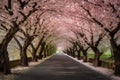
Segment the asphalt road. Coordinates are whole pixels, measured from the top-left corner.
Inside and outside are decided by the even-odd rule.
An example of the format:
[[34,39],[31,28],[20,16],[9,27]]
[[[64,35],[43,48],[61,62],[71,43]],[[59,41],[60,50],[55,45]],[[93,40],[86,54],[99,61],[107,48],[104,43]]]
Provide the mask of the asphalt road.
[[15,80],[112,80],[110,79],[109,78],[109,77],[103,75],[83,65],[75,61],[69,57],[65,55],[61,54],[57,54],[51,57],[51,58],[36,66],[30,69],[30,70],[18,75]]

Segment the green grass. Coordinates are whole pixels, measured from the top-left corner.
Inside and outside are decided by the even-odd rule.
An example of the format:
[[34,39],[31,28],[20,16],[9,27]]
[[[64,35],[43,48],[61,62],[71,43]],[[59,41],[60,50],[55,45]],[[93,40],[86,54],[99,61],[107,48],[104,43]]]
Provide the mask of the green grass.
[[101,55],[100,59],[102,60],[103,59],[107,59],[111,57],[111,54],[109,53],[106,54],[106,53],[102,55]]
[[[105,52],[104,54],[102,54],[100,58],[101,60],[110,58],[111,57],[111,53],[109,51]],[[90,58],[94,59],[94,53],[88,53],[88,58]]]
[[94,54],[92,53],[88,53],[88,58],[94,59]]

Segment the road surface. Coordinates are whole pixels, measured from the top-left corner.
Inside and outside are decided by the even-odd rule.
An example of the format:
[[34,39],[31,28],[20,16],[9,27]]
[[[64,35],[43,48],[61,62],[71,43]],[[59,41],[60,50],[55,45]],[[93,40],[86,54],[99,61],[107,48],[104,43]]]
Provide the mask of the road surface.
[[18,74],[18,75],[15,80],[112,80],[108,78],[110,77],[108,77],[103,75],[83,65],[79,63],[67,56],[63,54],[55,54],[55,55],[51,57],[51,58],[36,66],[25,72],[21,74]]

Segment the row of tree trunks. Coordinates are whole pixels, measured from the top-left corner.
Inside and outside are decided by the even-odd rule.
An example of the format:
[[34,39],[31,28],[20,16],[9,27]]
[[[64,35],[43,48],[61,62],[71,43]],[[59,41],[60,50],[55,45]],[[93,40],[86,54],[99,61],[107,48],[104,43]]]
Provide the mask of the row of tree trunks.
[[[115,59],[114,57],[115,61],[115,74],[120,74],[120,60],[119,55],[120,57],[120,49],[119,51],[120,47],[120,46],[117,46],[113,38],[110,42],[111,42],[111,46],[114,54]],[[100,56],[104,53],[102,53],[97,49],[93,49],[94,53],[95,53],[94,57],[94,61],[93,62],[94,66],[100,66],[101,65]],[[87,55],[87,51],[82,51],[83,53],[83,61],[86,62],[87,62],[87,58],[88,60]],[[71,57],[75,57],[75,54],[72,54],[76,52],[72,52],[71,50],[67,52],[67,54],[73,56]],[[80,51],[78,52],[77,53],[77,57],[80,61],[81,58],[81,54]]]
[[[96,47],[92,47],[92,49],[94,52],[95,53],[94,57],[94,61],[93,62],[94,66],[100,66],[101,64],[100,57],[102,54]],[[82,48],[79,50],[77,50],[77,59],[80,60],[83,58],[83,62],[87,62],[88,61],[87,52],[87,51],[89,48],[84,49]],[[74,51],[73,53],[72,50],[68,50],[70,51],[67,51],[67,54],[73,57],[75,57],[76,56]],[[80,52],[82,51],[83,55],[83,57],[82,57]]]
[[[33,61],[35,62],[39,61],[36,59],[38,59],[37,54],[37,52],[40,46],[41,45],[44,38],[44,34],[41,39],[39,41],[37,46],[35,48],[33,45],[33,52],[32,53],[33,57]],[[41,57],[42,57],[42,56],[41,55]]]

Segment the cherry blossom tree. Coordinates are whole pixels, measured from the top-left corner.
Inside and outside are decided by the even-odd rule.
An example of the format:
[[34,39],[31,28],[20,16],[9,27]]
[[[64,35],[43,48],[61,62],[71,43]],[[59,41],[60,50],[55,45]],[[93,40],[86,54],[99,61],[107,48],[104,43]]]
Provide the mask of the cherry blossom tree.
[[[0,46],[1,50],[0,48],[0,58],[2,59],[0,63],[2,65],[4,72],[4,73],[9,74],[10,72],[10,68],[8,55],[7,48],[9,43],[17,32],[19,31],[21,26],[23,26],[23,25],[26,21],[34,12],[39,11],[44,11],[43,6],[41,6],[37,4],[41,1],[33,0],[35,1],[30,0],[24,1],[26,0],[5,0],[1,3],[3,3],[3,7],[4,7],[2,10],[2,12],[0,16],[1,16],[0,20],[1,24],[1,28],[4,28],[4,30],[7,26],[8,29],[6,34],[3,40],[1,41]],[[41,5],[44,3],[46,2],[42,2],[42,4]]]
[[83,0],[83,2],[84,3],[80,4],[80,8],[84,9],[83,10],[83,12],[85,12],[84,18],[85,18],[89,21],[94,23],[98,25],[98,27],[102,28],[102,29],[108,33],[111,46],[111,47],[113,51],[115,62],[115,72],[116,74],[120,74],[120,64],[119,66],[120,61],[118,57],[119,55],[120,57],[120,52],[119,47],[120,49],[119,45],[118,40],[120,29],[120,13],[119,9],[120,7],[119,5],[120,1],[118,0],[112,1],[114,0],[104,0],[100,1],[102,0],[93,1]]
[[[25,1],[27,2],[23,1],[20,0],[16,2],[9,0],[8,1],[4,1],[4,3],[8,3],[4,5],[5,7],[5,8],[2,15],[3,18],[3,22],[1,23],[3,23],[5,24],[2,24],[1,25],[3,28],[6,24],[5,23],[7,23],[9,22],[5,22],[7,21],[9,21],[10,24],[7,26],[11,26],[9,30],[8,31],[8,32],[5,37],[2,41],[0,45],[0,55],[1,55],[0,57],[2,58],[2,62],[0,62],[1,65],[3,65],[3,69],[5,74],[7,74],[11,73],[10,70],[9,60],[8,55],[7,48],[8,44],[11,40],[16,32],[19,31],[19,26],[26,21],[29,16],[38,9],[36,8],[37,4],[36,2],[33,2],[33,4],[30,8],[29,6],[30,9],[27,13],[26,11],[26,15],[24,12],[25,8],[26,8],[30,1],[31,0]],[[18,7],[20,10],[21,11],[18,11]],[[18,5],[18,6],[15,5],[19,4]],[[4,22],[4,18],[5,20]],[[20,15],[17,15],[18,14]]]

